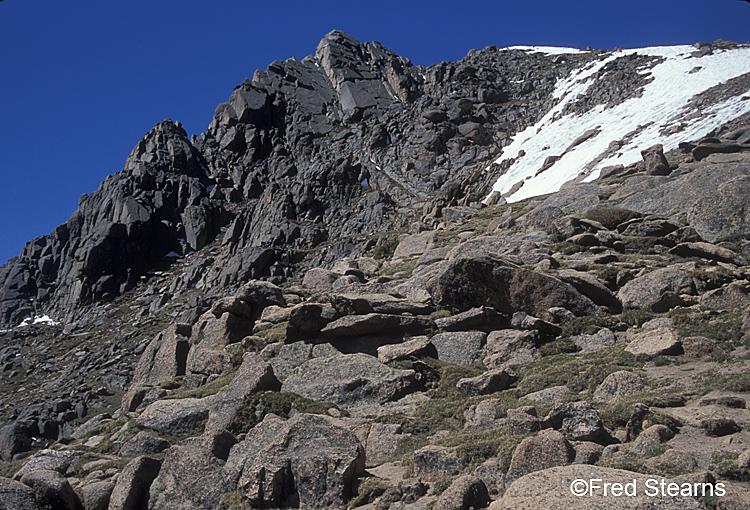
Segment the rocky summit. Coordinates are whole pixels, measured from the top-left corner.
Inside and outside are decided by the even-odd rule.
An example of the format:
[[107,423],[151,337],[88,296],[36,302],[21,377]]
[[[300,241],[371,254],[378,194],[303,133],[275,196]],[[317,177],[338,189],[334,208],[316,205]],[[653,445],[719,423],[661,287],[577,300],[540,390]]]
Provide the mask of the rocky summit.
[[750,46],[724,41],[669,48],[594,50],[530,47],[472,49],[464,59],[423,68],[375,42],[362,43],[336,30],[323,37],[313,56],[274,62],[236,87],[201,136],[190,136],[172,119],[159,123],[134,147],[123,168],[82,199],[72,217],[0,268],[0,508],[27,510],[326,508],[381,510],[571,508],[750,509],[750,110]]

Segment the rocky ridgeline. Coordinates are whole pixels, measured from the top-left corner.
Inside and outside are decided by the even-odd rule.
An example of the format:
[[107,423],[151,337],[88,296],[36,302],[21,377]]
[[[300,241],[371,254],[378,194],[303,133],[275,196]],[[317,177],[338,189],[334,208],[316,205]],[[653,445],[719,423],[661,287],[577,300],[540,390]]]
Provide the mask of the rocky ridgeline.
[[[197,508],[484,508],[639,508],[658,503],[661,508],[746,508],[750,502],[748,338],[750,328],[746,202],[750,153],[733,151],[750,133],[750,123],[741,118],[712,137],[665,156],[657,146],[645,151],[641,164],[608,169],[602,179],[518,204],[474,208],[434,226],[415,222],[375,257],[342,258],[330,268],[312,267],[297,284],[281,285],[253,278],[224,296],[205,298],[199,289],[178,290],[198,259],[223,249],[215,244],[186,258],[171,270],[154,275],[147,289],[117,298],[95,321],[63,326],[30,326],[5,334],[16,350],[3,350],[4,376],[60,396],[13,409],[13,422],[0,429],[0,453],[5,461],[1,497],[8,508]],[[570,494],[569,483],[577,478],[646,484],[655,477],[686,487],[721,487],[726,495],[685,494],[582,500]],[[98,342],[113,327],[121,332]]]
[[[238,87],[202,137],[191,140],[172,121],[158,124],[132,152],[124,171],[108,179],[54,235],[35,240],[4,268],[3,309],[8,322],[33,309],[65,311],[65,325],[31,325],[2,332],[0,416],[0,506],[23,509],[340,508],[464,509],[583,508],[741,509],[750,506],[750,378],[750,286],[747,200],[750,183],[750,118],[740,118],[707,137],[665,155],[659,146],[644,149],[641,163],[606,169],[595,183],[570,183],[557,193],[513,204],[479,205],[495,168],[481,175],[495,144],[548,108],[554,77],[579,56],[549,56],[488,48],[456,62],[419,69],[375,43],[362,44],[336,31],[323,39],[314,58],[276,62]],[[576,498],[569,490],[573,479],[639,483],[638,496]],[[649,480],[663,478],[683,489],[680,494],[651,497],[642,492]],[[598,105],[629,96],[602,86]],[[635,87],[642,85],[626,68],[609,70]],[[701,493],[708,486],[725,488],[725,495]]]
[[[29,242],[20,256],[0,268],[0,325],[17,326],[26,315],[47,313],[66,323],[81,318],[95,306],[136,287],[140,279],[170,263],[169,254],[185,255],[213,242],[218,249],[209,256],[198,257],[178,287],[185,289],[196,285],[214,297],[235,289],[249,278],[269,278],[277,282],[299,273],[297,266],[318,246],[313,264],[329,267],[342,256],[360,256],[390,239],[386,234],[424,217],[431,226],[484,199],[501,168],[487,167],[514,133],[533,123],[555,104],[552,94],[556,80],[586,62],[606,57],[606,51],[574,55],[552,55],[490,47],[473,52],[457,63],[444,62],[425,69],[375,43],[361,43],[340,32],[331,32],[320,43],[314,56],[275,62],[235,88],[228,102],[220,105],[207,131],[189,141],[181,128],[167,120],[157,125],[134,149],[122,171],[107,179],[97,191],[81,198],[80,207],[69,220],[51,233]],[[637,93],[641,85],[635,77],[643,62],[624,60],[599,74],[611,87],[594,90],[578,108],[610,103]]]

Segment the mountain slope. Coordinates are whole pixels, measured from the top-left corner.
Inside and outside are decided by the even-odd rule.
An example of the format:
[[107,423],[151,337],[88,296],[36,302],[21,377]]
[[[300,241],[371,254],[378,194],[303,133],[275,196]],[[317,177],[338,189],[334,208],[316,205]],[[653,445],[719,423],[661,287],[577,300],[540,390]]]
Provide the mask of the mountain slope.
[[[750,113],[741,114],[747,102],[744,61],[746,47],[720,41],[698,47],[707,70],[715,54],[728,81],[707,78],[685,112],[672,104],[657,132],[647,126],[610,150],[622,160],[643,150],[639,161],[607,167],[540,197],[548,174],[554,183],[569,178],[570,158],[547,158],[554,146],[580,158],[575,174],[604,161],[590,158],[622,122],[643,125],[637,102],[651,99],[667,54],[684,56],[687,48],[601,52],[543,48],[483,49],[457,62],[419,68],[379,45],[332,32],[321,41],[314,57],[276,62],[236,88],[203,135],[191,138],[172,120],[158,123],[134,149],[121,172],[107,179],[64,225],[28,244],[21,256],[0,269],[0,304],[6,329],[0,331],[0,506],[26,508],[120,508],[132,503],[151,510],[182,508],[425,508],[559,506],[573,476],[634,479],[641,473],[677,479],[692,492],[647,499],[593,500],[609,509],[651,503],[666,509],[747,508],[750,503],[750,412],[747,408],[750,332]],[[514,191],[535,196],[500,201],[492,186],[544,156],[542,173]],[[693,498],[695,486],[728,489],[724,499]],[[699,102],[721,123],[704,139]],[[601,121],[583,134],[573,120],[606,119],[614,111],[619,123]],[[680,139],[679,150],[662,150],[673,135]]]

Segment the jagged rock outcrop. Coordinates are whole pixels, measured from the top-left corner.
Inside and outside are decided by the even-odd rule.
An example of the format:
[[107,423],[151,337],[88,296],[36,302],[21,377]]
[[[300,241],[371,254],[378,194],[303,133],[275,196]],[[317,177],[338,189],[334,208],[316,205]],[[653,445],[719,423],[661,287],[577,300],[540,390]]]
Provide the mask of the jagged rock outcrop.
[[181,254],[202,248],[215,234],[222,222],[219,204],[209,198],[209,180],[205,161],[179,125],[167,120],[156,125],[132,151],[125,164],[124,170],[107,178],[95,192],[81,197],[79,207],[67,222],[54,229],[49,236],[40,237],[28,243],[19,257],[12,259],[0,271],[0,321],[17,325],[23,317],[38,308],[56,311],[58,316],[75,317],[83,305],[111,299],[135,286],[143,275],[163,265],[171,251]]
[[[133,150],[122,171],[107,179],[99,190],[81,199],[81,205],[68,222],[28,244],[21,255],[0,269],[0,322],[15,325],[26,315],[44,311],[67,319],[80,315],[82,306],[113,298],[134,286],[142,276],[162,266],[171,251],[181,255],[217,240],[217,249],[209,256],[198,257],[181,278],[177,287],[198,286],[214,294],[259,276],[281,279],[293,274],[293,265],[301,260],[296,249],[309,249],[329,240],[335,241],[314,263],[331,265],[343,254],[359,255],[372,245],[338,241],[355,234],[387,231],[419,216],[430,193],[438,192],[432,204],[425,207],[431,217],[440,218],[444,207],[479,203],[491,181],[481,174],[495,150],[487,144],[525,126],[547,107],[557,73],[566,74],[578,55],[565,58],[489,47],[456,63],[443,62],[426,70],[376,43],[362,43],[337,30],[322,39],[314,56],[274,62],[237,87],[227,102],[219,105],[205,133],[190,140],[180,126],[168,120],[157,125]],[[524,99],[525,107],[518,108],[510,101]]]

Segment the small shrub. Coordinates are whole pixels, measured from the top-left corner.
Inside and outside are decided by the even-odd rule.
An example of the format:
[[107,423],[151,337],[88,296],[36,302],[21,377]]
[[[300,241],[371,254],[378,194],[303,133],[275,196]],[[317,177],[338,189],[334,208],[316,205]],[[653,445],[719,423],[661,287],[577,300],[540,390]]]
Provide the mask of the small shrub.
[[450,311],[445,309],[441,310],[438,310],[434,312],[432,312],[429,316],[430,319],[434,320],[442,318],[450,317],[452,315]]
[[740,311],[722,312],[716,315],[698,312],[688,309],[681,308],[671,310],[667,315],[672,318],[676,331],[681,337],[702,336],[716,340],[721,347],[730,350],[739,345],[743,336],[742,327],[742,319]]
[[721,437],[742,431],[740,426],[733,420],[724,418],[720,418],[716,419],[709,419],[701,421],[701,427],[706,431],[707,435],[715,437]]
[[656,315],[655,313],[647,309],[630,309],[623,311],[620,315],[620,320],[628,326],[641,327],[645,323],[653,319]]
[[553,341],[543,345],[538,349],[543,357],[561,354],[570,354],[575,353],[581,350],[571,338],[563,337],[559,337]]
[[398,273],[404,273],[404,277],[410,277],[413,271],[416,266],[418,259],[414,258],[393,265],[385,266],[381,268],[380,273],[384,275],[392,275]]
[[723,478],[738,481],[745,482],[750,481],[750,468],[742,468],[737,465],[737,459],[739,455],[737,452],[721,451],[715,451],[712,456],[712,462],[708,469],[717,474],[719,478]]
[[289,322],[285,321],[274,325],[268,329],[257,333],[257,337],[258,336],[266,340],[268,344],[280,342],[284,342],[286,338],[286,330]]
[[448,436],[438,441],[438,445],[456,448],[456,453],[463,468],[473,468],[494,457],[498,458],[501,466],[506,471],[510,464],[510,459],[516,447],[526,436],[520,435],[508,436],[503,428],[485,431],[473,432],[459,432]]
[[722,406],[731,408],[742,409],[746,409],[746,402],[743,398],[734,396],[724,396],[726,397],[721,397],[716,400],[716,404]]
[[684,406],[685,402],[684,397],[677,393],[678,389],[674,389],[674,393],[654,392],[643,392],[621,398],[609,403],[599,410],[599,414],[605,426],[610,429],[625,426],[632,415],[633,409],[636,403],[641,403],[649,407],[677,407]]
[[386,491],[392,487],[388,482],[376,477],[372,476],[361,481],[358,485],[356,494],[349,503],[348,508],[357,508],[372,503],[378,498],[383,495]]
[[399,243],[399,238],[394,238],[376,247],[373,257],[378,260],[388,259],[392,257],[395,250]]

